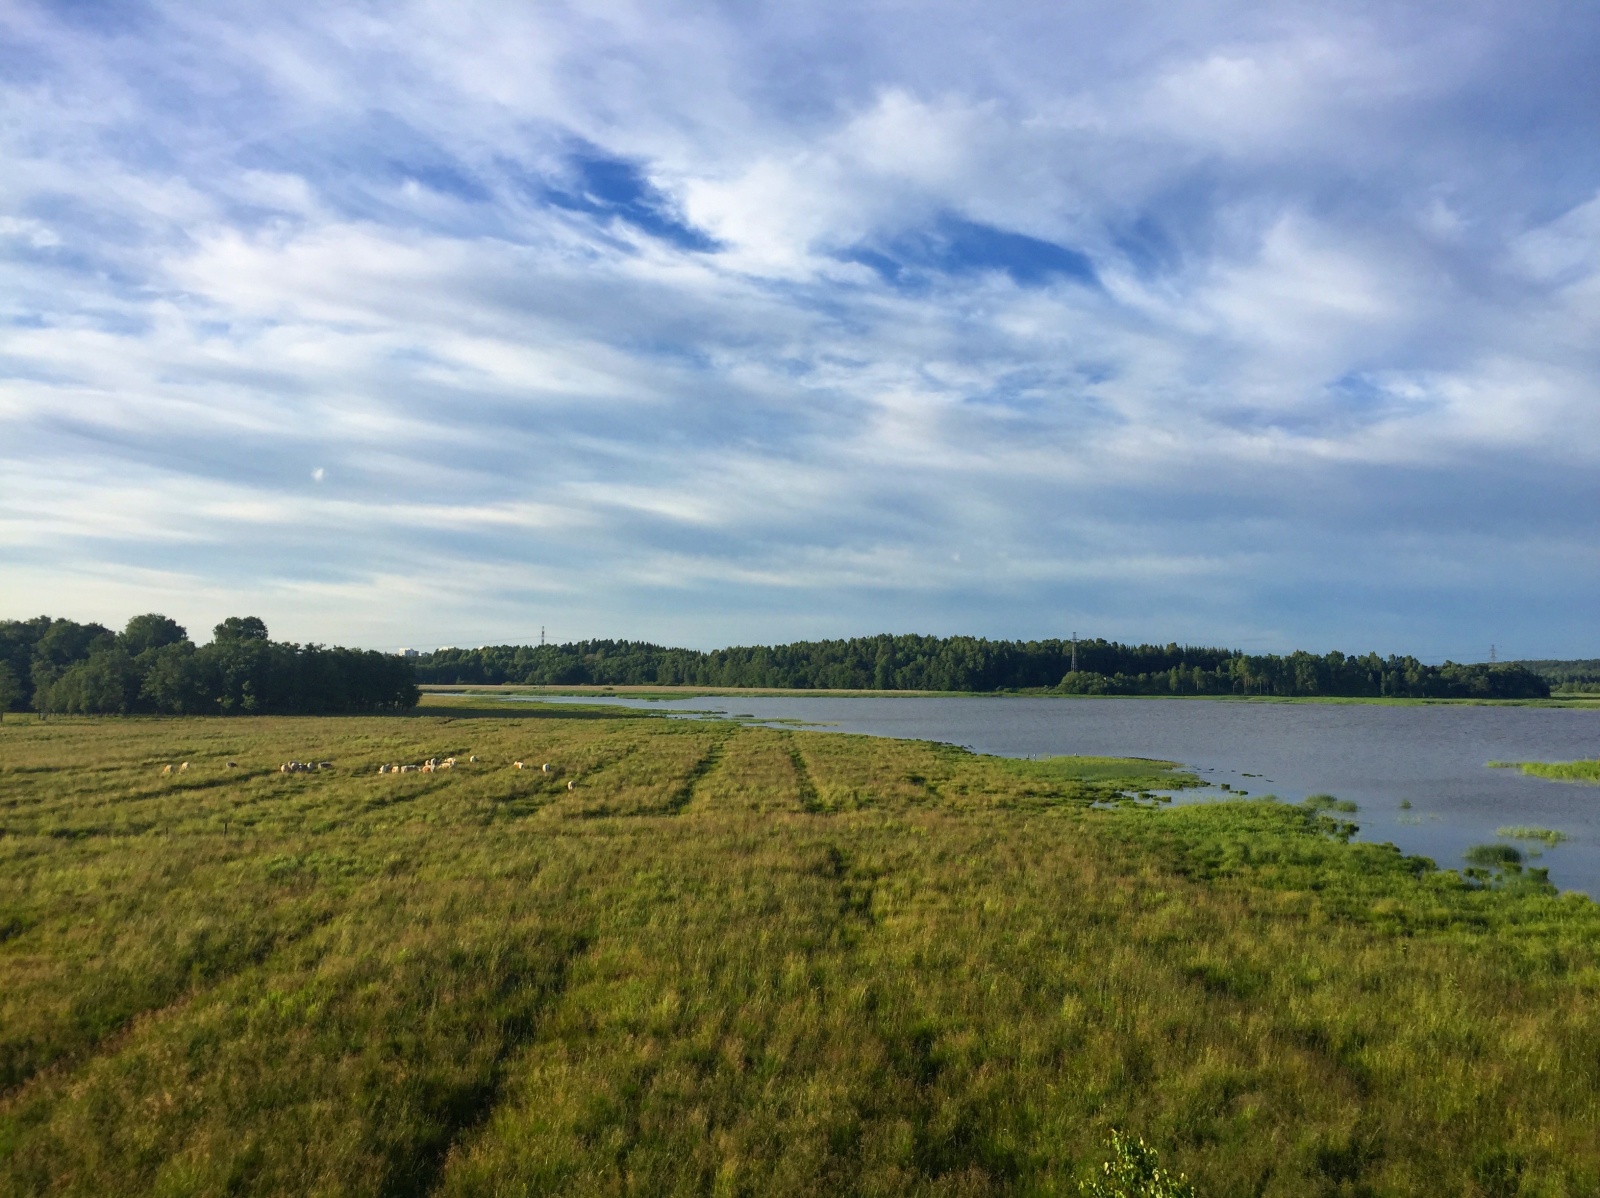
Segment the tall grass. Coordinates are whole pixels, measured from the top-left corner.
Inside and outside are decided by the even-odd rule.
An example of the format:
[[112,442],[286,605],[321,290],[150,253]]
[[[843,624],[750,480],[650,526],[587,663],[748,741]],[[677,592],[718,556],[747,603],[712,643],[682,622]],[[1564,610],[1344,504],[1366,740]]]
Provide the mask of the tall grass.
[[1567,762],[1510,762],[1496,761],[1488,763],[1492,768],[1516,768],[1526,774],[1556,780],[1600,784],[1600,760],[1580,760]]
[[1568,834],[1559,830],[1523,825],[1499,827],[1494,835],[1510,839],[1533,840],[1541,841],[1549,847],[1554,847],[1570,839]]
[[[1067,1194],[1099,1172],[1110,1128],[1138,1134],[1204,1195],[1600,1193],[1600,915],[1587,899],[1478,887],[1383,846],[1345,843],[1340,822],[1315,809],[1252,801],[1163,809],[1107,800],[1179,784],[1156,763],[999,761],[938,745],[596,713],[455,710],[411,718],[5,722],[0,745],[0,1192],[23,1194]],[[483,758],[441,774],[376,775],[377,764],[452,755]],[[288,758],[336,760],[329,773],[277,774]]]

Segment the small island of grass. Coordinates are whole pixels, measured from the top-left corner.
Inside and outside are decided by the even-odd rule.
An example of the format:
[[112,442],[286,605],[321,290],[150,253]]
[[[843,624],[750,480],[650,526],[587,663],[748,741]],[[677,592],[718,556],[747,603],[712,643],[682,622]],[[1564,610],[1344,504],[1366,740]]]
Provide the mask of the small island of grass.
[[1487,764],[1492,768],[1520,769],[1524,774],[1556,780],[1600,785],[1600,760],[1579,760],[1566,762],[1526,762],[1492,761]]
[[1504,838],[1518,840],[1532,840],[1541,841],[1551,848],[1571,838],[1566,833],[1558,830],[1520,825],[1497,828],[1495,835]]

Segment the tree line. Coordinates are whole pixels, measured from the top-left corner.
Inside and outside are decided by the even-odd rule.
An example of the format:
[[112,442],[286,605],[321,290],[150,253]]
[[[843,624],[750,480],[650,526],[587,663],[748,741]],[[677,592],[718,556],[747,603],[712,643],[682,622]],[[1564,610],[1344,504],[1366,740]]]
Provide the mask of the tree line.
[[183,627],[162,614],[136,615],[119,634],[97,624],[41,616],[33,619],[0,621],[0,710],[32,709],[40,713],[115,714],[319,714],[396,711],[414,707],[420,697],[409,660],[389,654],[347,648],[271,641],[266,624],[257,617],[230,617],[214,627],[212,642],[197,648]]
[[1516,663],[1538,674],[1547,680],[1555,691],[1574,693],[1600,693],[1600,659],[1574,659],[1570,660],[1525,660]]
[[625,640],[593,640],[557,645],[439,649],[414,659],[418,682],[443,684],[640,685],[979,692],[1046,691],[1077,694],[1326,696],[1436,698],[1544,698],[1550,685],[1538,674],[1517,663],[1428,665],[1411,656],[1324,654],[1252,655],[1237,650],[1177,645],[1124,644],[1100,639],[1078,640],[991,641],[980,637],[882,636],[696,651]]

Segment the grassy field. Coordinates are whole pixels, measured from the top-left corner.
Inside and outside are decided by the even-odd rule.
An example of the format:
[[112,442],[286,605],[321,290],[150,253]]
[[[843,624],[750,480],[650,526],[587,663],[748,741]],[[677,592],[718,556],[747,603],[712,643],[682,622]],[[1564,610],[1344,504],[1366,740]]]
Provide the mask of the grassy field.
[[[1077,1194],[1113,1126],[1144,1137],[1205,1196],[1600,1194],[1600,907],[1530,885],[1480,889],[1382,846],[1346,843],[1332,811],[1255,801],[1164,808],[1129,796],[1180,782],[1155,763],[999,760],[936,745],[562,708],[506,711],[460,703],[406,718],[7,720],[0,729],[0,1193],[8,1195]],[[449,772],[377,775],[378,764],[459,757]],[[321,773],[279,774],[288,759],[335,761]]]

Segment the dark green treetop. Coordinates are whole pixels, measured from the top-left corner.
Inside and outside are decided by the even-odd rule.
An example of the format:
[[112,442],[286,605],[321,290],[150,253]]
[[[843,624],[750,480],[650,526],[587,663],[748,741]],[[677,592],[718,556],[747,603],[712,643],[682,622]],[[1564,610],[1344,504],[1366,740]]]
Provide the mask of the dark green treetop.
[[213,636],[215,641],[259,640],[266,642],[269,638],[267,627],[263,620],[255,616],[229,617],[214,627]]
[[187,630],[172,619],[158,613],[147,613],[130,619],[119,639],[125,651],[131,656],[136,656],[147,650],[181,642],[188,638]]

